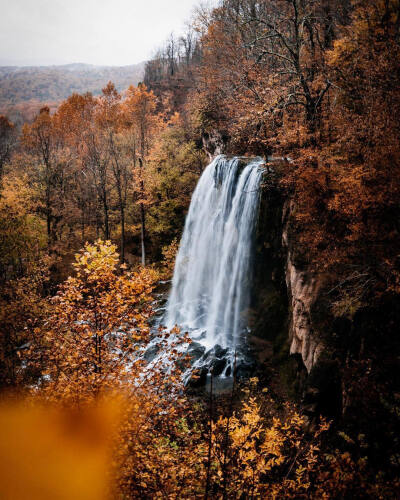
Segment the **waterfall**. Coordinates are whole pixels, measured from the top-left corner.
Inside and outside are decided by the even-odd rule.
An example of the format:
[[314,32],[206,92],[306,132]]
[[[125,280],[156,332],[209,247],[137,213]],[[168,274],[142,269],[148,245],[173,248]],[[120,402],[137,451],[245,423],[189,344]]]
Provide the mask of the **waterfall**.
[[168,301],[164,322],[169,329],[178,324],[182,330],[191,332],[192,336],[208,349],[219,346],[232,352],[240,345],[243,334],[247,327],[247,314],[250,302],[255,233],[258,214],[263,160],[258,158],[245,163],[239,158],[228,159],[224,156],[218,156],[204,171],[193,194],[175,266],[171,292]]

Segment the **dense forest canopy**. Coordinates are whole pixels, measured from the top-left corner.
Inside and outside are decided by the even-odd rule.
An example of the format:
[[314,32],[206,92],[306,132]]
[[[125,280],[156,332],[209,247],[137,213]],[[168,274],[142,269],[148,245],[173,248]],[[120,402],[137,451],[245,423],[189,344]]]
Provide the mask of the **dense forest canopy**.
[[[0,116],[0,385],[4,394],[21,397],[17,404],[4,403],[0,426],[2,462],[10,455],[23,471],[24,453],[7,436],[22,427],[27,449],[35,451],[41,438],[52,451],[57,449],[57,433],[66,427],[64,410],[73,413],[78,430],[65,432],[66,455],[57,459],[53,476],[66,488],[61,498],[101,498],[109,493],[115,498],[399,498],[399,385],[400,225],[400,0],[221,0],[215,8],[199,7],[184,36],[169,38],[144,67],[143,83],[137,83],[138,68],[117,75],[97,93],[100,75],[84,68],[67,70],[71,82],[61,88],[56,70],[15,72],[0,70],[0,107],[31,98],[51,100],[19,129],[13,116]],[[264,389],[256,377],[219,399],[184,390],[181,375],[187,360],[180,346],[191,341],[182,333],[160,332],[171,368],[167,375],[161,367],[133,361],[139,348],[149,342],[154,295],[160,280],[169,280],[192,193],[209,157],[221,152],[238,156],[284,157],[274,170],[273,183],[289,208],[286,222],[292,260],[321,281],[320,303],[314,308],[330,360],[340,373],[342,402],[335,415],[317,411],[311,418],[302,411],[301,396],[290,398],[286,389]],[[21,479],[5,467],[0,472],[6,498],[29,498],[14,488]],[[68,471],[68,454],[78,439],[82,454]],[[92,424],[99,431],[92,444],[86,442],[79,433]],[[54,492],[59,491],[37,464],[33,473]],[[26,474],[21,488],[32,488],[31,498],[39,498],[33,478]],[[79,466],[92,479],[84,491],[79,485]],[[38,437],[29,433],[39,418]],[[103,427],[112,414],[112,431]],[[54,415],[45,412],[50,403]]]

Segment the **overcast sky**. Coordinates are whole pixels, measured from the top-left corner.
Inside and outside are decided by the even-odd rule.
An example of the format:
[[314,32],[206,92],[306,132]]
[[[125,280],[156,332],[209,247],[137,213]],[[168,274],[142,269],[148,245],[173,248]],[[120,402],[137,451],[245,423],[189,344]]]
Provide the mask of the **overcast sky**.
[[182,30],[186,21],[190,19],[194,8],[200,2],[196,0],[0,0],[0,65],[43,65],[79,62],[109,65],[125,65],[140,62],[149,58],[153,52],[167,37],[172,32],[179,34]]

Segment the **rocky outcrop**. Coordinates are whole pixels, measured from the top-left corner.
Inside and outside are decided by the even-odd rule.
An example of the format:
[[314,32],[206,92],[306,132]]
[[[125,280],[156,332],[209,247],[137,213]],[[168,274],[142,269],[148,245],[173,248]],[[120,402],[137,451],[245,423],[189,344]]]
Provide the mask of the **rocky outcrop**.
[[257,321],[251,328],[259,336],[273,341],[280,336],[276,350],[281,349],[283,342],[289,342],[289,354],[300,356],[308,374],[316,364],[325,348],[318,332],[318,327],[315,323],[313,313],[321,294],[322,282],[321,276],[310,271],[309,266],[299,258],[295,235],[293,234],[292,217],[295,208],[293,202],[283,196],[274,180],[273,173],[268,173],[262,196],[258,229],[255,280],[255,297],[253,302]]
[[289,329],[290,355],[300,354],[305,367],[309,373],[317,362],[321,354],[324,350],[324,345],[313,325],[312,309],[319,296],[321,288],[321,277],[317,276],[308,269],[301,269],[295,262],[292,242],[290,240],[290,216],[293,209],[293,202],[287,201],[284,208],[283,215],[283,224],[282,243],[287,252],[286,269],[286,280],[289,302],[289,316],[290,324]]
[[308,372],[315,366],[324,347],[313,328],[311,310],[313,304],[318,296],[318,282],[315,277],[297,269],[290,260],[290,254],[288,254],[288,258],[286,275],[288,291],[290,300],[290,328],[289,332],[290,346],[290,354],[300,354],[304,364]]
[[284,204],[282,222],[282,245],[286,253],[286,263],[285,267],[287,291],[289,304],[288,311],[289,326],[288,330],[289,354],[296,359],[300,359],[307,372],[307,376],[301,381],[300,386],[302,408],[310,423],[321,414],[330,418],[339,416],[342,408],[342,385],[339,368],[335,359],[331,359],[329,347],[321,334],[326,330],[326,318],[330,318],[330,313],[325,302],[324,277],[321,273],[316,274],[302,257],[298,247],[298,241],[294,233],[292,216],[295,209],[293,200],[286,200]]
[[209,157],[210,161],[211,161],[217,156],[226,152],[226,148],[228,140],[228,136],[222,132],[218,131],[214,131],[210,132],[203,132],[202,137],[203,148]]

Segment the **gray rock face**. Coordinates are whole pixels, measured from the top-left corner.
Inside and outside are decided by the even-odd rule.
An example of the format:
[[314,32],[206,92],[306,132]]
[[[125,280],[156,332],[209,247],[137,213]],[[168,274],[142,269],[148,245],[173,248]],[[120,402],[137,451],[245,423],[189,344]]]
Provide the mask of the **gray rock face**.
[[283,225],[282,242],[287,252],[286,275],[286,280],[289,302],[290,327],[289,328],[290,354],[300,354],[306,368],[309,373],[316,364],[321,354],[324,350],[323,342],[318,337],[318,333],[313,329],[312,312],[312,308],[318,298],[322,280],[307,269],[303,269],[296,265],[290,240],[289,225],[290,214],[294,208],[293,202],[289,201],[285,204],[283,216]]
[[228,137],[225,133],[215,130],[211,132],[204,132],[202,136],[203,147],[204,151],[208,154],[210,161],[211,161],[217,156],[221,154],[225,154]]

